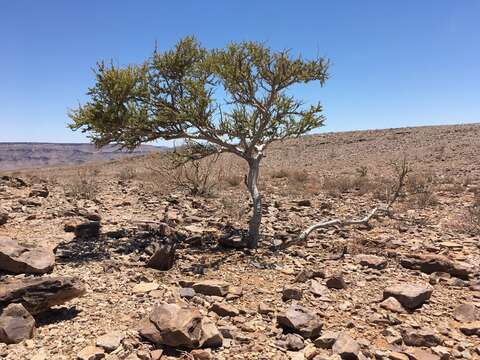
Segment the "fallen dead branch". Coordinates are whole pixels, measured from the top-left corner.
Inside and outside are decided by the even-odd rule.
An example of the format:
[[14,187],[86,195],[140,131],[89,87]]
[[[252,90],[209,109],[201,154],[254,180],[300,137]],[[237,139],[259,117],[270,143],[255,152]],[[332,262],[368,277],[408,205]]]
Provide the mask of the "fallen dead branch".
[[319,229],[335,226],[341,227],[361,225],[366,226],[370,226],[370,222],[371,220],[380,216],[390,216],[392,207],[399,197],[405,185],[406,176],[411,172],[411,168],[405,156],[400,160],[392,163],[392,165],[396,174],[396,181],[388,200],[387,204],[373,208],[365,217],[359,219],[341,218],[332,219],[314,224],[306,229],[295,239],[285,242],[281,248],[285,248],[295,244],[299,244],[304,243],[312,232]]

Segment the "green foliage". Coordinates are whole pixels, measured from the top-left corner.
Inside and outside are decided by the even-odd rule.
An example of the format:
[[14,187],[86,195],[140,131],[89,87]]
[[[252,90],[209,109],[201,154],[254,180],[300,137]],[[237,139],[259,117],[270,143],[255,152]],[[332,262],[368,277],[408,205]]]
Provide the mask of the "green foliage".
[[307,106],[286,91],[294,84],[316,81],[323,85],[327,78],[328,61],[322,58],[307,61],[299,57],[291,57],[289,51],[275,52],[262,44],[253,42],[233,43],[222,49],[206,50],[191,36],[178,42],[172,50],[161,52],[156,51],[143,64],[118,67],[112,64],[98,63],[95,71],[96,83],[88,92],[90,100],[69,113],[73,122],[69,128],[86,132],[99,147],[114,142],[131,149],[142,143],[158,139],[187,139],[191,145],[195,145],[201,157],[217,152],[232,152],[248,160],[259,151],[259,146],[268,144],[273,141],[303,134],[323,124],[324,120],[321,104]]

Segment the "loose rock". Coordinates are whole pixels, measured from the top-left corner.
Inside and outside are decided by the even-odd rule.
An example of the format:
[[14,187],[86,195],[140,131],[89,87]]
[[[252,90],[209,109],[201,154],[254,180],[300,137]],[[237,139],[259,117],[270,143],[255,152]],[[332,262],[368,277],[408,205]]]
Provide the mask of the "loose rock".
[[160,244],[157,245],[154,253],[148,261],[146,265],[148,267],[164,271],[168,270],[172,268],[175,262],[175,244]]
[[308,308],[297,305],[293,305],[288,308],[286,312],[278,315],[277,320],[280,326],[287,329],[291,330],[299,334],[304,338],[314,338],[318,337],[322,328],[323,324],[319,316],[312,310]]
[[400,284],[389,287],[384,290],[383,294],[383,298],[386,299],[389,297],[393,297],[397,299],[405,308],[410,309],[414,309],[419,307],[426,301],[430,298],[433,292],[433,288],[429,285],[415,284],[409,284]]
[[224,281],[212,280],[206,280],[204,281],[195,283],[192,287],[196,293],[213,296],[225,296],[229,293],[230,285]]
[[35,325],[35,321],[31,314],[20,304],[9,304],[3,311],[0,316],[0,343],[12,344],[13,343],[18,343],[23,340],[32,338],[33,336]]
[[160,304],[155,306],[149,316],[141,322],[139,330],[141,335],[152,342],[157,345],[165,345],[177,348],[183,348],[214,347],[221,346],[222,342],[222,338],[218,330],[215,325],[202,316],[198,310],[186,306],[182,306],[175,304]]
[[360,351],[360,347],[358,343],[346,333],[341,333],[336,340],[332,348],[333,353],[340,355],[341,358],[345,360],[354,360],[358,359],[358,355]]

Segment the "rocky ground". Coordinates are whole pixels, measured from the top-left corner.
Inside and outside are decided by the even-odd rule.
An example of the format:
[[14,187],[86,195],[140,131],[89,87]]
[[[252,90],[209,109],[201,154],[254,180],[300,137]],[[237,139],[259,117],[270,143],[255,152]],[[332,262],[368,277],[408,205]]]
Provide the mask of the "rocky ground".
[[[261,187],[264,194],[263,241],[256,252],[219,246],[219,240],[245,227],[248,216],[248,195],[243,188],[243,165],[229,160],[214,164],[210,171],[218,182],[211,196],[193,196],[177,188],[169,173],[151,172],[150,160],[140,158],[110,162],[93,167],[45,169],[6,175],[0,181],[0,235],[24,245],[50,249],[55,255],[55,265],[48,276],[73,277],[85,285],[86,294],[36,314],[33,337],[15,344],[0,344],[0,358],[11,359],[325,359],[480,359],[480,234],[473,217],[480,180],[480,124],[346,133],[311,136],[275,146],[268,154],[262,169]],[[280,243],[293,239],[308,225],[334,217],[362,217],[376,205],[386,201],[385,191],[396,178],[389,162],[400,158],[406,153],[413,169],[402,196],[394,206],[393,216],[373,220],[370,227],[332,227],[313,233],[306,243],[279,250]],[[196,324],[213,323],[222,337],[210,343],[198,338],[188,346],[166,346],[145,334],[145,319],[154,312],[186,316]],[[174,266],[165,272],[145,266],[154,251],[152,243],[178,240]],[[1,274],[2,285],[39,275],[13,274],[9,270]],[[80,188],[81,183],[93,191]],[[187,349],[203,345],[203,349]]]

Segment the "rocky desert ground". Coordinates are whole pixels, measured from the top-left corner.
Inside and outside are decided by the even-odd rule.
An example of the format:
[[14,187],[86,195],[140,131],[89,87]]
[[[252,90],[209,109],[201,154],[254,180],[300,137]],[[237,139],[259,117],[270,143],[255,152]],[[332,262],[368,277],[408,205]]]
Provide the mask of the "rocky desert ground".
[[[196,169],[172,170],[165,166],[165,155],[159,154],[81,165],[3,172],[0,177],[0,270],[0,359],[143,359],[390,359],[395,360],[480,359],[480,124],[411,128],[312,135],[274,145],[263,162],[260,185],[263,195],[262,242],[257,250],[243,249],[239,235],[248,222],[249,200],[243,181],[245,166],[230,156],[204,162]],[[311,233],[306,243],[283,246],[315,222],[338,218],[359,218],[387,201],[396,178],[392,164],[405,156],[412,171],[390,215],[373,219],[368,226],[334,226]],[[208,194],[192,194],[192,180],[204,176]]]

